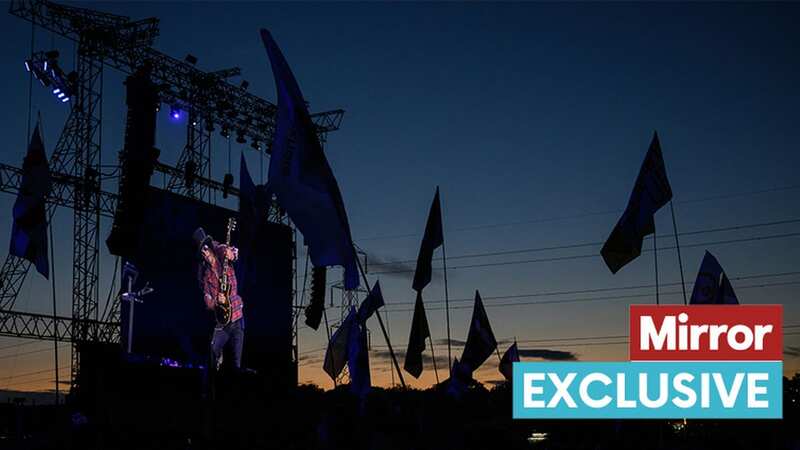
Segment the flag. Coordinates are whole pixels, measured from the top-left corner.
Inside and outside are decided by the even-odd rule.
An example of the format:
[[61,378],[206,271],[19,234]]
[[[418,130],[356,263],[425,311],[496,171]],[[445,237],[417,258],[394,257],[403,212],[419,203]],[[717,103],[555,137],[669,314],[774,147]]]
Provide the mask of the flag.
[[330,339],[323,364],[323,369],[334,381],[338,377],[344,367],[348,363],[349,355],[350,333],[352,332],[355,321],[355,309],[352,307],[348,315]]
[[474,371],[496,350],[497,344],[479,293],[480,292],[476,291],[473,313],[468,334],[467,340],[462,353],[461,362]]
[[450,377],[447,386],[446,393],[456,398],[460,398],[466,391],[472,380],[472,370],[466,365],[458,361],[458,358],[454,358],[450,373]]
[[10,254],[27,260],[34,264],[38,272],[49,279],[46,198],[51,188],[50,171],[38,123],[32,135],[23,165],[21,181],[19,191],[13,207],[13,213],[12,232],[10,246]]
[[351,326],[348,342],[348,364],[351,392],[362,398],[369,392],[371,385],[367,341],[367,329],[365,324],[354,321]]
[[416,378],[419,378],[423,368],[422,357],[422,353],[426,348],[425,340],[430,337],[430,332],[426,316],[421,294],[418,290],[417,294],[408,345],[405,357],[404,369]]
[[358,311],[358,323],[364,324],[371,315],[377,311],[381,307],[385,305],[381,291],[379,281],[377,281],[369,294],[361,304]]
[[261,36],[271,63],[278,99],[278,106],[275,131],[271,148],[268,190],[276,195],[278,203],[286,211],[303,235],[314,266],[328,266],[339,265],[344,267],[345,290],[355,289],[359,284],[356,256],[344,204],[339,187],[322,149],[313,123],[306,108],[306,104],[296,80],[283,55],[269,32],[262,29]]
[[439,193],[439,188],[437,187],[436,192],[429,213],[424,234],[418,256],[417,263],[412,286],[414,290],[421,291],[430,283],[432,276],[432,259],[434,250],[443,244],[442,218],[441,213]]
[[498,368],[501,373],[508,381],[512,381],[513,365],[514,362],[519,362],[520,358],[516,341],[505,351],[502,357]]
[[738,300],[728,279],[718,261],[710,252],[706,251],[699,270],[695,283],[689,304],[739,304]]
[[601,251],[601,255],[612,273],[615,273],[628,263],[640,255],[644,237],[655,232],[654,213],[672,199],[672,191],[667,176],[663,158],[657,134],[654,133],[652,141],[638,175],[627,206]]

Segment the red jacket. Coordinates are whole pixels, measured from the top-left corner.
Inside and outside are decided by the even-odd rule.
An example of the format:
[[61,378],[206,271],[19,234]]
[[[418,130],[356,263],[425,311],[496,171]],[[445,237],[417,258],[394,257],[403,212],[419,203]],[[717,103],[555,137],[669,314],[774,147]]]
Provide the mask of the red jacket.
[[[206,306],[210,311],[215,308],[220,291],[220,278],[222,274],[222,263],[225,253],[226,245],[213,242],[214,251],[217,256],[217,264],[213,267],[202,261],[203,270],[201,281],[204,292],[204,298]],[[229,261],[227,271],[228,281],[230,285],[230,300],[232,308],[232,313],[231,322],[235,322],[243,317],[243,303],[242,298],[238,295],[237,280],[233,266],[233,262]]]

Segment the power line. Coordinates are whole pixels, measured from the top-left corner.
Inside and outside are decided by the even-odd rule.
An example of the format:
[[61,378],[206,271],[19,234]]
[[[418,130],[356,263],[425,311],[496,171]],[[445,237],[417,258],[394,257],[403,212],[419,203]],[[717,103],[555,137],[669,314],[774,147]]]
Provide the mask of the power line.
[[[495,300],[519,298],[539,297],[544,296],[556,296],[563,295],[593,293],[623,290],[645,289],[654,288],[656,284],[641,284],[639,285],[634,285],[614,287],[582,289],[576,290],[550,291],[538,292],[522,294],[514,294],[495,296],[481,296],[484,302]],[[800,271],[791,271],[789,272],[782,272],[762,274],[746,275],[735,277],[728,277],[729,281],[738,281],[754,279],[779,277],[796,275],[800,275]],[[475,299],[471,297],[467,298],[451,299],[450,302],[471,302]],[[672,282],[668,283],[660,283],[660,287],[676,286],[680,286],[681,282]],[[390,306],[405,305],[413,305],[415,302],[392,302]],[[426,298],[425,303],[429,304],[444,303],[444,300],[427,300]]]
[[[30,351],[18,353],[10,355],[6,355],[0,356],[0,359],[15,358],[13,357],[22,356],[33,354],[40,353],[48,351],[53,351],[53,349],[51,348],[45,348],[41,349],[33,350]],[[70,345],[61,345],[60,348],[68,347]]]
[[[618,295],[614,296],[594,297],[589,297],[570,299],[547,300],[524,302],[502,303],[487,303],[484,307],[491,308],[523,306],[547,304],[577,303],[599,301],[608,301],[625,300],[637,298],[648,298],[653,296],[651,292],[646,294]],[[756,285],[740,286],[736,289],[760,288],[794,285],[800,285],[800,281],[793,281],[789,282],[769,283]],[[661,292],[661,295],[669,296],[682,294],[682,291],[675,291]],[[451,309],[468,309],[473,307],[470,305],[452,306]],[[390,313],[401,312],[412,312],[413,309],[400,309],[396,310],[389,310]],[[436,308],[426,308],[427,311],[445,310],[441,307]]]
[[[500,256],[516,254],[571,249],[584,247],[601,246],[605,242],[597,241],[552,246],[490,252],[476,253],[452,256],[448,258],[449,260],[458,259],[464,259],[494,256]],[[711,228],[678,233],[678,236],[686,236],[721,232],[742,230],[763,227],[789,224],[800,223],[800,218],[775,221],[725,227]],[[372,266],[383,266],[388,265],[414,263],[416,259],[373,263],[369,264]],[[669,238],[674,237],[674,233],[669,234],[657,235],[657,238]],[[653,239],[650,235],[645,238],[645,240]],[[442,260],[441,256],[433,259],[436,260]]]
[[[454,232],[469,231],[483,229],[551,222],[565,220],[575,219],[587,217],[617,214],[622,213],[622,209],[609,210],[592,212],[563,216],[558,216],[528,220],[489,224],[468,226],[453,228],[447,231]],[[790,185],[729,194],[723,194],[680,201],[676,201],[677,204],[682,204],[699,203],[709,201],[720,200],[789,190],[800,189],[800,185]],[[356,240],[360,241],[389,239],[419,237],[420,233],[407,233],[405,234],[374,236]]]
[[[598,251],[597,253],[545,258],[488,263],[472,264],[450,267],[451,270],[463,269],[480,268],[546,262],[553,262],[601,257]],[[706,246],[726,245],[727,244],[758,241],[774,239],[782,239],[800,236],[800,231],[793,233],[789,233],[725,240],[705,242],[683,245],[682,248],[690,248]],[[413,268],[406,270],[399,270],[376,272],[370,273],[374,275],[404,273],[414,272]],[[673,246],[666,246],[662,247],[658,247],[658,250],[671,250],[676,248]],[[648,253],[654,251],[651,249],[643,249],[641,253]]]

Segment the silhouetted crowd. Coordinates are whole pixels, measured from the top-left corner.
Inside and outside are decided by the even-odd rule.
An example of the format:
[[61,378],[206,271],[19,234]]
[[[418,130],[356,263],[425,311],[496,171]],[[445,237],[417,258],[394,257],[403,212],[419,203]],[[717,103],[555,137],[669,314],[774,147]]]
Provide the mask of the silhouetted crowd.
[[748,449],[800,449],[800,374],[784,381],[784,420],[705,421],[691,420],[580,420],[540,421],[511,419],[511,385],[501,384],[489,389],[474,383],[460,399],[447,394],[446,382],[424,391],[374,388],[364,400],[351,394],[346,385],[327,392],[311,384],[288,389],[265,385],[261,379],[243,374],[230,374],[219,377],[213,398],[196,390],[201,384],[179,383],[165,379],[158,388],[142,386],[130,391],[109,389],[96,395],[87,395],[62,406],[0,405],[0,449],[78,448],[83,449],[477,449]]

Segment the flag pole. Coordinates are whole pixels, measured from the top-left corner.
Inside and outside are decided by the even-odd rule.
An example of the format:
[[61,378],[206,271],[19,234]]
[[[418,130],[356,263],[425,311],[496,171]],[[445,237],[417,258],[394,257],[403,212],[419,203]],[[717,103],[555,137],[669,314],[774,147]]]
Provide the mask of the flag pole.
[[674,209],[674,205],[672,200],[670,200],[670,206],[673,225],[674,235],[675,239],[678,258],[682,289],[684,304],[687,305],[687,297],[684,276],[684,272],[682,262],[681,252],[679,244],[678,233]]
[[[323,301],[323,315],[326,327],[326,333],[328,337],[328,345],[330,345],[331,337],[331,335],[328,321],[327,316],[326,309]],[[338,385],[336,378],[333,378],[334,387],[337,387]],[[327,360],[327,353],[326,351],[326,356],[325,360]]]
[[429,335],[428,337],[431,348],[432,359],[436,380],[437,384],[439,384],[440,383],[437,366],[435,359],[434,347],[432,339],[433,338]]
[[659,305],[659,276],[658,269],[657,248],[656,237],[656,233],[654,230],[653,237],[653,248],[654,254],[655,276],[656,300],[656,305]]
[[[449,312],[449,295],[447,275],[446,254],[444,234],[442,231],[442,246],[444,283],[445,293],[446,317],[447,338],[448,358],[448,369],[452,371],[451,335],[450,318]],[[442,216],[441,211],[441,197],[440,200],[440,217]],[[437,187],[437,193],[438,191],[438,185]],[[441,220],[443,222],[443,217]],[[442,224],[443,229],[443,223]]]
[[[50,275],[52,286],[53,316],[54,324],[57,323],[57,315],[56,286],[55,273],[53,241],[53,234],[51,221],[48,221],[48,226],[50,242],[49,244],[50,254]],[[60,404],[59,395],[60,397],[59,386],[60,381],[59,376],[58,349],[58,340],[54,339],[54,357],[55,379],[55,403],[57,406]]]
[[[389,337],[380,314],[379,313],[374,315],[376,316],[387,344],[394,366],[398,374],[402,387],[406,389],[406,385],[398,363]],[[370,286],[360,260],[357,256],[355,258],[361,275],[368,292],[372,292]],[[355,247],[353,247],[354,255],[355,253]]]
[[[385,310],[384,309],[384,313],[386,317],[387,337],[388,335],[390,338],[390,321],[389,312]],[[390,371],[392,383],[393,388],[394,387],[396,383],[395,382],[394,372],[391,367],[391,363],[390,365]],[[380,314],[380,311],[376,313]]]

